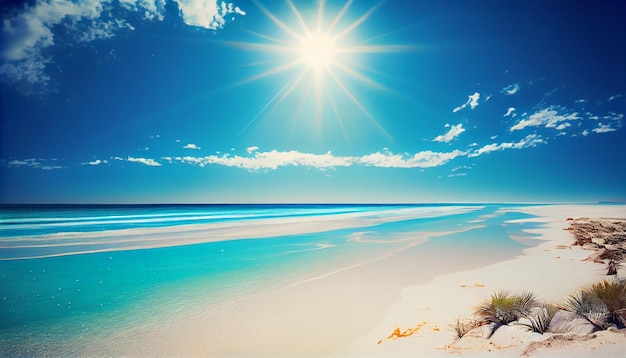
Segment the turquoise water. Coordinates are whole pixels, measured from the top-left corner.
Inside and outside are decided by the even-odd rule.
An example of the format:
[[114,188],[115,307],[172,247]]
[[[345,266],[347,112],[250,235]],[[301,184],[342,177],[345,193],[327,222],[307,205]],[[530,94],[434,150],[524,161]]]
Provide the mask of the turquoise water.
[[[534,227],[532,223],[506,225],[505,221],[527,218],[525,214],[500,210],[511,205],[458,205],[380,206],[335,205],[295,206],[196,206],[4,207],[0,216],[0,338],[5,355],[44,355],[47,341],[106,335],[122,326],[158,324],[159,318],[197,306],[216,307],[248,294],[286,286],[394,252],[405,247],[409,241],[423,233],[456,232],[427,240],[429,249],[444,251],[452,246],[476,252],[486,248],[500,250],[510,257],[525,248],[509,236],[529,236],[521,231]],[[215,224],[233,233],[245,227],[262,228],[264,224],[290,222],[302,223],[332,222],[336,219],[346,221],[331,230],[257,238],[247,230],[243,237],[213,242],[217,232],[211,231]],[[193,244],[177,244],[178,237],[185,243],[187,235],[194,236]],[[145,242],[158,244],[142,247]]]

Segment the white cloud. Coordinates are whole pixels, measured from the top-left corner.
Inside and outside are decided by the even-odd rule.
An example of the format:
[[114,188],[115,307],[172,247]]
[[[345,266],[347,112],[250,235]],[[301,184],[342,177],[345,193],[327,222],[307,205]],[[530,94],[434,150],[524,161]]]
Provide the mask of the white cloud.
[[258,150],[260,148],[257,146],[253,146],[246,148],[246,150],[249,154],[253,152]]
[[610,126],[612,125],[608,124],[599,123],[598,127],[594,128],[592,131],[596,133],[606,133],[616,131],[616,130],[617,129]]
[[406,157],[403,155],[399,155],[388,152],[383,154],[379,152],[363,156],[356,160],[360,165],[391,168],[424,168],[440,166],[458,157],[466,154],[466,152],[455,150],[451,152],[434,152],[429,150],[416,153],[412,156]]
[[452,172],[456,172],[460,170],[470,170],[474,167],[470,166],[458,166],[454,168],[450,171]]
[[[102,5],[99,0],[87,0],[76,3],[67,0],[37,1],[34,6],[25,5],[23,11],[10,18],[3,19],[2,34],[2,40],[4,44],[0,57],[3,63],[0,67],[0,74],[13,81],[24,82],[32,84],[48,82],[49,78],[44,72],[49,59],[45,58],[41,53],[42,49],[52,46],[55,40],[52,28],[65,20],[77,21],[82,19],[91,20],[98,18],[103,10]],[[105,28],[99,27],[96,32],[106,37]]]
[[233,4],[222,1],[218,4],[218,0],[174,0],[178,5],[183,21],[188,25],[202,27],[207,29],[214,30],[223,28],[226,22],[226,16],[232,14],[245,15],[246,13],[239,8],[234,6]]
[[477,91],[473,94],[468,96],[468,100],[462,105],[453,109],[453,113],[455,113],[465,108],[469,105],[471,110],[478,106],[478,101],[480,97],[480,95]]
[[469,100],[468,102],[470,106],[471,109],[474,109],[477,105],[478,107],[478,101],[480,97],[480,94],[477,92],[476,91],[473,95],[469,96]]
[[508,149],[521,149],[529,147],[534,147],[540,144],[546,143],[540,135],[534,134],[530,134],[521,140],[517,142],[505,142],[497,144],[495,143],[484,146],[467,155],[470,157],[475,157],[497,151]]
[[[0,75],[11,82],[22,83],[32,87],[39,86],[45,88],[51,77],[46,73],[46,67],[52,60],[44,54],[44,50],[62,41],[88,42],[93,40],[111,38],[121,29],[136,29],[122,17],[118,18],[113,17],[121,10],[141,13],[144,20],[164,20],[166,0],[82,0],[78,1],[64,0],[37,0],[31,5],[24,5],[21,10],[3,19],[1,33],[2,46],[0,54]],[[230,3],[216,0],[169,0],[178,3],[181,15],[186,24],[215,30],[223,27],[226,23],[225,16],[230,14],[245,15],[244,11]],[[56,31],[63,25],[64,37],[55,36]]]
[[190,143],[182,147],[185,149],[188,149],[201,150],[201,147],[197,146],[196,144]]
[[136,158],[128,156],[126,160],[129,162],[134,162],[143,164],[149,166],[161,166],[161,164],[157,162],[153,159],[141,158]]
[[454,177],[462,177],[467,175],[467,173],[463,172],[459,173],[456,173],[450,174],[447,176],[451,178]]
[[623,95],[621,94],[615,94],[617,95],[613,95],[608,98],[608,101],[612,101],[619,98],[623,97]]
[[[457,125],[451,126],[450,130],[445,134],[444,135],[440,135],[434,138],[433,141],[439,142],[443,142],[447,143],[451,141],[465,131],[465,130],[462,126],[462,122]],[[450,127],[449,123],[448,125],[447,123],[446,127]]]
[[335,157],[329,152],[323,155],[301,153],[296,151],[282,152],[274,150],[269,152],[256,152],[253,157],[231,156],[227,154],[221,156],[213,155],[202,157],[177,157],[175,159],[181,162],[196,165],[203,167],[207,165],[214,164],[232,167],[236,167],[250,170],[275,169],[286,166],[303,166],[319,168],[324,168],[344,166],[350,166],[353,162],[353,158],[349,157]]
[[45,170],[63,169],[64,167],[54,164],[46,164],[50,161],[55,163],[59,161],[56,159],[49,159],[51,160],[41,159],[30,158],[28,159],[16,159],[10,160],[5,164],[9,167],[26,167]]
[[556,130],[562,130],[570,126],[570,123],[566,123],[568,122],[560,124],[557,127],[556,125]]
[[519,91],[521,87],[520,86],[518,83],[514,83],[505,87],[501,90],[501,92],[507,95],[513,95]]
[[534,113],[527,118],[520,121],[512,127],[511,126],[510,131],[521,130],[527,127],[538,126],[544,126],[547,128],[558,128],[563,122],[582,119],[578,115],[578,113],[574,113],[562,115],[559,114],[556,107],[550,107]]
[[296,151],[281,152],[274,150],[268,152],[255,152],[252,157],[232,156],[226,154],[221,156],[213,155],[202,157],[195,157],[189,156],[172,158],[176,161],[202,167],[210,165],[218,165],[241,168],[253,171],[266,170],[274,170],[280,167],[294,166],[309,167],[321,170],[331,169],[336,167],[365,166],[385,168],[424,168],[440,166],[460,156],[467,155],[464,151],[456,150],[449,152],[440,152],[424,151],[409,155],[394,154],[387,151],[383,153],[377,152],[359,157],[349,156],[335,156],[330,151],[325,154],[317,154],[303,153]]
[[107,160],[102,160],[98,159],[93,161],[81,163],[81,165],[85,165],[96,166],[102,164],[106,164],[108,163]]
[[517,109],[513,107],[509,107],[503,117],[506,117],[511,116],[513,118],[517,115],[513,112]]
[[78,3],[74,3],[68,0],[58,0],[56,1],[37,1],[34,6],[26,6],[23,12],[12,18],[3,20],[3,38],[6,42],[2,54],[2,59],[14,61],[23,60],[29,57],[41,47],[47,47],[54,44],[54,36],[51,28],[65,19],[94,19],[99,17],[103,9],[99,0],[88,0]]
[[165,0],[119,0],[121,6],[131,11],[143,11],[144,18],[150,20],[156,18],[161,21],[164,19],[165,7]]

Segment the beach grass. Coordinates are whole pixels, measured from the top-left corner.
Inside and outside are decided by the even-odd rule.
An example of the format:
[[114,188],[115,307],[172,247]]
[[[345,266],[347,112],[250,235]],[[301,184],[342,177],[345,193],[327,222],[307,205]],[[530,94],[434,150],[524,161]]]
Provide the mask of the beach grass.
[[619,281],[615,280],[603,280],[581,290],[581,291],[570,296],[565,302],[561,304],[561,308],[568,311],[573,312],[586,319],[591,323],[601,329],[606,329],[609,325],[613,324],[619,328],[626,328],[626,280]]

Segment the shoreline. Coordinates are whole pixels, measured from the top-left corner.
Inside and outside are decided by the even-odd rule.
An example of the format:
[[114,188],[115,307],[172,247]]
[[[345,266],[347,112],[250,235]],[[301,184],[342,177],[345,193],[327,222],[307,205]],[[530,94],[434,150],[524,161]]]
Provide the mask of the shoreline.
[[[318,267],[301,279],[273,289],[265,289],[258,294],[240,296],[237,300],[214,309],[202,303],[188,310],[167,317],[157,325],[149,327],[132,327],[120,330],[105,340],[98,339],[85,345],[79,354],[92,356],[102,352],[116,356],[131,355],[153,356],[159,355],[210,356],[309,356],[314,357],[329,356],[365,333],[384,318],[389,307],[401,299],[401,291],[404,286],[428,283],[435,273],[429,267],[442,264],[437,273],[455,272],[479,267],[518,255],[523,246],[511,240],[501,240],[482,224],[473,223],[464,228],[451,226],[444,232],[410,231],[390,231],[390,241],[367,243],[348,237],[342,239],[357,245],[369,244],[369,248],[355,256],[348,251],[330,261],[320,261]],[[492,236],[496,243],[493,248],[486,246],[485,239]],[[471,244],[472,236],[483,240],[478,244]],[[495,255],[484,255],[485,249]],[[457,225],[456,219],[451,220],[452,225]],[[506,230],[498,228],[500,235]],[[512,218],[525,216],[513,214]]]
[[[540,235],[541,244],[526,249],[516,258],[472,270],[437,276],[430,282],[422,285],[405,287],[402,291],[402,300],[391,308],[383,321],[364,336],[348,345],[336,353],[334,357],[379,357],[420,355],[429,356],[482,356],[486,355],[519,357],[529,344],[547,337],[532,335],[511,338],[498,342],[480,337],[468,339],[462,344],[456,340],[456,334],[451,327],[459,316],[470,316],[474,308],[494,292],[501,290],[513,292],[531,291],[537,294],[539,299],[546,302],[561,300],[585,286],[595,283],[607,277],[605,265],[586,260],[593,252],[578,246],[573,246],[575,239],[571,233],[565,230],[569,225],[567,217],[617,217],[626,218],[626,206],[551,205],[507,209],[534,215],[539,217],[524,220],[544,223],[544,227],[525,231]],[[592,351],[597,354],[600,349],[613,355],[626,350],[626,336],[616,333],[614,338],[608,331],[601,331],[597,342],[579,342],[574,351],[568,351],[565,345],[558,350],[547,350],[551,354],[563,354],[568,356],[587,355]],[[416,329],[412,336],[386,340],[397,327],[401,330]],[[623,280],[626,270],[622,267],[617,273]],[[543,352],[538,348],[532,355],[539,355]]]
[[[191,302],[172,301],[160,306],[157,320],[144,320],[141,316],[130,326],[117,326],[105,336],[96,332],[57,342],[41,348],[59,355],[99,356],[307,356],[316,357],[459,356],[482,356],[490,349],[497,349],[505,356],[519,356],[528,342],[514,344],[506,340],[493,346],[484,338],[455,342],[456,333],[451,327],[458,316],[469,316],[480,302],[497,290],[509,290],[515,293],[525,290],[534,291],[542,300],[551,301],[561,299],[588,284],[597,282],[606,272],[604,265],[585,260],[591,252],[580,247],[569,247],[574,242],[571,233],[562,229],[568,225],[567,216],[626,216],[626,207],[588,206],[546,206],[518,207],[500,206],[465,222],[466,228],[454,230],[458,222],[451,220],[448,231],[397,231],[395,226],[383,231],[389,240],[379,242],[376,235],[359,231],[340,239],[356,245],[369,244],[371,248],[354,254],[345,245],[343,254],[322,260],[303,276],[293,276],[279,285],[264,283],[260,291],[240,292],[226,303],[215,306],[190,285]],[[395,339],[387,339],[397,328],[399,333],[412,329],[415,335]],[[483,225],[493,217],[499,218]]]

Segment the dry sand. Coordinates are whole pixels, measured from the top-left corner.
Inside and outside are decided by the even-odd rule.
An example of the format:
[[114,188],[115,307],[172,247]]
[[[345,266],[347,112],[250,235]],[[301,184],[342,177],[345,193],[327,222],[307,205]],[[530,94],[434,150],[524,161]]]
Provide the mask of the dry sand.
[[[622,331],[604,331],[581,337],[531,333],[512,327],[502,327],[489,339],[467,336],[458,341],[451,325],[461,315],[471,315],[475,306],[498,290],[508,290],[513,292],[532,291],[545,301],[552,302],[560,300],[583,287],[605,278],[606,266],[584,260],[592,253],[578,246],[570,247],[574,240],[571,233],[562,229],[568,227],[567,217],[613,217],[626,218],[626,206],[595,206],[558,206],[530,207],[518,210],[541,217],[531,220],[545,222],[545,227],[533,231],[543,235],[544,242],[538,246],[526,249],[521,257],[477,269],[440,276],[427,284],[404,288],[401,301],[391,308],[383,322],[362,337],[334,355],[342,357],[357,357],[456,356],[481,357],[486,356],[509,357],[527,356],[548,357],[560,356],[575,357],[585,357],[598,354],[608,357],[626,356],[626,334]],[[407,329],[417,329],[412,336],[387,339],[397,327],[401,332]],[[626,279],[626,273],[622,267],[617,276]]]

